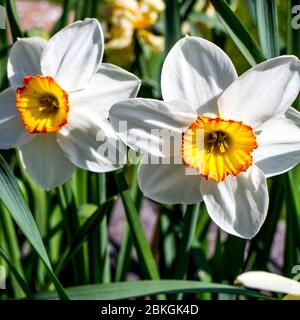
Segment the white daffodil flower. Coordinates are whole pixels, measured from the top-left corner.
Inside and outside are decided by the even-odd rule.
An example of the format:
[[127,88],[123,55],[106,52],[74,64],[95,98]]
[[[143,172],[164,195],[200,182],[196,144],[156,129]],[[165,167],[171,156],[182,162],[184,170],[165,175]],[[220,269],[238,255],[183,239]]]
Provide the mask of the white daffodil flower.
[[275,274],[267,272],[261,271],[249,271],[238,276],[236,280],[236,284],[241,284],[249,288],[254,289],[283,293],[289,294],[283,299],[290,300],[300,300],[300,283],[293,279],[291,279]]
[[[213,43],[197,37],[187,37],[176,43],[165,60],[162,72],[161,83],[164,102],[150,99],[131,99],[117,103],[110,109],[110,121],[123,141],[132,148],[152,155],[152,162],[148,163],[148,156],[143,157],[139,170],[139,186],[146,196],[161,203],[172,204],[192,204],[204,200],[209,214],[215,223],[229,233],[245,238],[252,238],[260,229],[266,217],[268,205],[268,194],[266,178],[285,172],[297,164],[300,158],[300,114],[290,107],[298,95],[300,87],[300,62],[295,56],[283,56],[266,61],[254,67],[240,77],[238,77],[233,65],[227,55]],[[168,130],[179,144],[171,148],[163,148],[169,143],[164,135],[153,134],[153,130],[160,131]],[[195,137],[198,131],[202,132],[203,148],[198,148]],[[119,127],[121,121],[127,122],[127,128]],[[190,171],[198,172],[196,175],[186,174]],[[173,161],[180,156],[181,162]]]
[[7,71],[11,87],[0,94],[0,149],[19,148],[22,162],[29,175],[43,188],[49,189],[64,183],[71,175],[76,166],[90,171],[101,172],[111,171],[119,168],[124,161],[125,152],[119,152],[119,163],[96,151],[104,144],[117,144],[119,139],[112,127],[107,119],[110,106],[120,100],[136,96],[140,83],[137,77],[113,65],[101,63],[103,54],[103,34],[99,22],[95,19],[87,19],[72,24],[61,30],[48,41],[37,37],[20,39],[15,43],[10,52]]

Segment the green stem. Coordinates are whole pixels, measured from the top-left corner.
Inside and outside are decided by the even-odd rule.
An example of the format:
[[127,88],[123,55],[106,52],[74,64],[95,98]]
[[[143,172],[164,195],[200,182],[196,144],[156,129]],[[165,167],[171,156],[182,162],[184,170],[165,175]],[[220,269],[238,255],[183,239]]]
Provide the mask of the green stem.
[[[108,238],[108,232],[107,228],[108,222],[107,216],[105,215],[96,229],[89,238],[90,267],[90,273],[94,282],[99,283],[109,283],[111,278],[110,271],[109,247]],[[90,177],[91,188],[96,191],[92,196],[91,201],[98,206],[103,204],[106,200],[107,196],[106,191],[106,173],[100,173],[98,174],[92,174]]]
[[[32,294],[26,281],[23,277],[23,274],[21,274],[15,265],[16,264],[12,261],[10,259],[6,252],[0,247],[0,255],[5,261],[9,267],[10,270],[13,274],[20,287],[21,287],[27,298],[31,298],[32,296]],[[20,298],[23,297],[23,293],[22,295],[18,297]]]
[[[293,8],[296,8],[297,5],[299,5],[299,0],[288,0],[288,8],[287,13],[288,11],[287,28],[287,54],[291,54],[296,56],[300,59],[300,28],[297,28],[293,27],[293,23],[295,23],[295,19],[296,15],[294,11],[293,13]],[[300,110],[300,95],[298,95],[298,97],[294,103],[294,107],[298,110]]]
[[[101,283],[109,283],[111,279],[110,268],[109,246],[108,237],[108,229],[107,231],[108,222],[107,215],[105,215],[102,220],[100,224],[100,230],[98,231],[99,237],[100,256],[101,260],[101,280],[100,278]],[[101,172],[98,176],[99,188],[99,204],[101,205],[105,202],[107,197],[106,190],[106,174]]]
[[142,274],[145,279],[159,279],[159,275],[154,257],[153,256],[142,225],[139,219],[137,210],[130,191],[127,186],[127,184],[122,170],[114,172],[116,183],[120,192],[128,222],[130,228],[132,233],[133,239],[137,252],[139,259]]
[[[117,265],[116,269],[115,280],[116,282],[125,281],[132,261],[132,254],[131,256],[133,245],[133,239],[130,228],[126,222],[124,235],[121,243],[120,250],[118,257]],[[131,191],[132,197],[135,201],[136,207],[139,210],[141,206],[143,198],[142,194],[138,187],[137,178],[138,164],[133,169],[132,180],[130,189]]]
[[[70,201],[68,194],[68,190],[66,190],[67,186],[63,185],[58,188],[59,192],[59,196],[62,213],[64,223],[68,242],[69,244],[72,242],[74,235],[80,228],[78,217],[73,201]],[[82,263],[84,259],[83,256],[83,251],[81,250],[77,255],[73,257],[71,261],[75,279],[76,283],[87,283],[87,279],[85,277],[86,274],[83,267]]]
[[173,46],[181,37],[181,23],[179,5],[178,1],[170,0],[166,0],[165,20],[166,36],[166,54],[168,53]]
[[[16,231],[12,219],[6,210],[1,204],[1,210],[0,219],[3,229],[4,236],[9,255],[11,263],[13,264],[16,271],[20,276],[24,277],[24,273],[21,262],[21,258],[20,247],[18,241]],[[24,298],[24,293],[26,294],[17,278],[13,277],[12,282],[14,294],[16,298]],[[15,277],[15,272],[13,272],[13,273]],[[4,256],[2,257],[6,260]]]
[[280,54],[279,49],[278,21],[277,16],[277,10],[276,1],[272,0],[255,0],[256,10],[256,17],[261,47],[263,52],[267,59],[275,57]]
[[175,279],[183,279],[185,278],[192,244],[195,233],[196,227],[199,211],[199,203],[194,205],[190,205],[187,207],[183,222],[183,232],[182,237],[180,242],[180,246],[177,258],[175,273]]

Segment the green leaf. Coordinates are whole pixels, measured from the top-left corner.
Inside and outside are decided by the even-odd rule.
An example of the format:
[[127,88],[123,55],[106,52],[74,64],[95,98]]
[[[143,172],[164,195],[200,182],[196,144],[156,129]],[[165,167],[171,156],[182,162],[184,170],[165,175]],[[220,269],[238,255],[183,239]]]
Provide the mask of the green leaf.
[[49,259],[36,223],[23,197],[20,189],[13,174],[2,156],[0,156],[0,199],[26,237],[44,263],[49,274],[56,288],[59,295],[62,299],[67,299],[68,297],[62,286],[53,271]]
[[159,275],[154,257],[153,256],[142,225],[139,219],[138,213],[130,191],[128,188],[122,169],[114,173],[116,182],[121,195],[125,210],[127,218],[132,234],[134,243],[138,254],[139,260],[141,266],[141,270],[145,278],[155,279],[159,279]]
[[187,18],[195,5],[197,1],[198,0],[186,0],[184,1],[183,1],[180,7],[180,15],[183,21]]
[[10,270],[13,274],[18,283],[28,298],[32,297],[32,294],[26,281],[23,277],[18,271],[14,264],[4,250],[0,247],[0,255],[5,261],[9,267]]
[[232,235],[229,235],[224,244],[223,261],[223,266],[229,266],[224,268],[223,273],[224,279],[230,282],[228,283],[233,283],[236,277],[243,271],[244,263],[244,257],[246,242],[246,240]]
[[183,228],[182,237],[180,240],[180,244],[179,251],[177,255],[177,258],[175,272],[175,279],[184,279],[185,275],[186,275],[186,271],[188,264],[192,244],[195,234],[196,226],[199,213],[199,203],[194,205],[190,205],[187,207],[183,222]]
[[251,269],[262,270],[267,270],[267,265],[269,261],[270,253],[274,239],[278,222],[280,218],[281,213],[284,200],[284,196],[283,177],[279,176],[273,178],[270,190],[270,198],[271,200],[269,205],[268,212],[266,220],[261,229],[255,238],[251,241],[247,259],[249,263],[246,263],[247,267]]
[[299,5],[299,0],[288,0],[288,8],[287,13],[288,11],[287,24],[287,37],[288,35],[287,44],[287,48],[288,54],[293,54],[300,58],[300,28],[295,28],[295,23],[298,22],[299,25],[299,17],[296,22],[297,14],[299,15],[299,9],[296,11]]
[[7,0],[6,3],[6,7],[7,15],[10,25],[11,32],[13,37],[14,42],[15,41],[20,37],[20,38],[23,37],[23,34],[20,27],[19,20],[16,9],[16,5],[14,0]]
[[227,32],[234,42],[251,66],[253,66],[265,60],[265,57],[261,50],[260,50],[248,31],[231,9],[227,3],[223,0],[211,0],[212,4],[218,13],[221,17]]
[[166,53],[168,53],[173,46],[181,37],[181,23],[179,5],[177,0],[166,0],[165,21],[165,41]]
[[64,0],[63,8],[63,12],[60,18],[55,25],[52,31],[52,35],[56,33],[69,24],[68,23],[68,22],[71,11],[73,10],[76,4],[77,0]]
[[81,246],[89,234],[93,232],[98,228],[100,223],[105,215],[110,211],[115,201],[115,198],[111,198],[108,200],[96,210],[94,214],[88,219],[78,231],[70,245],[66,248],[62,255],[58,265],[57,264],[56,273],[58,274],[62,271],[67,263]]
[[[0,60],[0,91],[1,91],[7,88],[9,84],[8,85],[7,72],[7,56],[9,48],[9,45],[7,37],[7,31],[4,29],[0,29],[0,51],[1,55]],[[0,0],[0,5],[5,6],[5,0]]]
[[[270,297],[266,297],[258,294],[256,291],[248,290],[243,288],[227,285],[195,281],[173,280],[166,280],[150,281],[144,280],[146,281],[138,281],[115,283],[96,285],[91,285],[69,288],[67,291],[71,298],[75,300],[107,300],[130,299],[163,293],[168,294],[181,293],[198,292],[227,293],[252,297],[270,299]],[[47,292],[35,295],[35,299],[41,299],[48,300],[57,299],[57,294],[54,292]]]
[[279,44],[278,23],[277,12],[276,1],[272,0],[255,0],[256,8],[256,18],[259,35],[260,43],[264,54],[268,59],[274,57],[278,56],[280,54],[279,49]]
[[[124,234],[122,239],[118,256],[116,269],[115,276],[115,282],[125,281],[129,270],[131,265],[132,259],[133,239],[132,234],[127,222],[124,227]],[[131,184],[130,188],[132,197],[134,200],[138,213],[141,206],[143,197],[141,192],[138,186],[137,178],[138,174],[138,165],[128,167],[131,169]]]
[[191,23],[201,23],[212,27],[216,29],[218,29],[222,31],[227,31],[224,29],[224,25],[219,17],[215,15],[213,16],[209,16],[202,12],[194,12],[189,15],[189,19],[191,20]]
[[[21,261],[21,249],[19,244],[17,235],[17,231],[14,224],[10,214],[1,203],[0,207],[0,211],[1,233],[3,234],[5,241],[5,246],[2,247],[5,248],[6,252],[9,257],[10,261],[14,266],[14,268],[23,278],[24,274],[23,267]],[[12,285],[14,293],[15,298],[19,299],[24,297],[24,290],[21,289],[19,284],[16,282],[14,278],[12,280]]]
[[[297,21],[296,19],[299,14],[299,10],[295,10],[298,8],[299,4],[299,0],[288,0],[288,8],[287,13],[288,11],[287,24],[287,53],[290,54],[294,55],[298,57],[299,60],[300,56],[300,28],[295,27],[294,23],[295,24],[299,23],[299,17]],[[300,95],[298,95],[298,99],[294,102],[294,107],[300,110]]]
[[293,275],[291,273],[294,266],[298,264],[299,260],[298,261],[299,239],[300,229],[298,217],[298,209],[297,203],[299,194],[296,193],[293,187],[293,179],[292,170],[284,175],[285,188],[286,206],[286,230],[285,239],[284,260],[284,264],[283,268],[284,270],[284,274],[289,277]]

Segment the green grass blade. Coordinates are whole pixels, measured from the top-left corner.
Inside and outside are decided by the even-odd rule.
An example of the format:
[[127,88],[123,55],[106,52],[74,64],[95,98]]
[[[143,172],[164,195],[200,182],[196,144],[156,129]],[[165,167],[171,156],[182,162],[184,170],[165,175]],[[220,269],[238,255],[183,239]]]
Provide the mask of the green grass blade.
[[[255,291],[233,286],[222,284],[208,283],[196,281],[174,280],[155,280],[149,281],[138,281],[114,283],[99,285],[91,285],[71,288],[67,289],[68,293],[72,299],[79,300],[109,300],[130,299],[163,293],[167,294],[201,292],[226,293],[251,297],[270,299],[270,297],[266,297],[261,295]],[[56,292],[47,292],[35,295],[35,299],[44,299],[48,300],[57,298]]]
[[297,12],[296,8],[297,9],[299,5],[299,0],[288,0],[288,8],[287,13],[288,11],[287,24],[287,50],[288,54],[293,54],[299,57],[300,57],[300,28],[296,26],[300,24],[299,17],[297,21],[297,17],[299,14],[299,9]]
[[[109,283],[111,279],[110,264],[109,248],[108,233],[108,218],[106,213],[100,223],[100,230],[98,230],[99,238],[99,242],[101,262],[101,267],[100,272],[101,276],[100,281],[102,283]],[[106,192],[107,187],[106,186],[106,173],[99,173],[98,177],[99,187],[99,203],[102,205],[106,200],[107,195]]]
[[167,54],[172,47],[181,37],[181,25],[180,12],[179,5],[177,0],[166,0],[165,21],[165,44],[166,52]]
[[237,276],[242,273],[244,265],[244,257],[246,242],[246,240],[240,238],[235,236],[229,235],[224,245],[223,261],[223,266],[225,266],[223,272],[224,277],[229,283],[233,283]]
[[32,246],[44,263],[51,278],[61,298],[66,299],[68,298],[66,293],[53,271],[45,248],[42,239],[35,221],[26,203],[25,202],[20,189],[13,174],[2,156],[0,156],[0,199],[11,215],[18,226],[22,231]]
[[[90,280],[96,283],[106,283],[110,282],[111,275],[110,268],[109,244],[108,241],[108,219],[106,215],[100,221],[98,226],[90,235],[88,241],[89,256],[89,260]],[[93,190],[90,200],[97,206],[103,204],[106,200],[107,195],[106,180],[106,173],[91,173],[90,176],[90,190]]]
[[[6,251],[10,258],[10,260],[13,264],[16,270],[20,275],[24,276],[24,272],[21,261],[21,257],[20,246],[18,242],[17,233],[14,224],[10,215],[7,211],[4,206],[1,205],[0,208],[1,209],[0,216],[1,227],[3,228],[1,232],[3,233],[5,241],[5,245]],[[16,283],[16,279],[12,278],[12,283],[14,294],[16,298],[24,298],[24,292],[20,287],[19,283]]]
[[116,269],[115,280],[116,282],[125,281],[127,276],[128,271],[130,267],[131,260],[131,256],[133,244],[133,238],[129,227],[128,224],[126,224],[123,238],[118,256],[117,266]]
[[284,260],[284,264],[283,268],[284,270],[284,274],[288,277],[292,276],[291,272],[292,272],[293,267],[299,263],[298,257],[299,243],[300,227],[298,217],[298,208],[297,204],[298,198],[296,193],[293,187],[293,176],[291,171],[284,175],[285,181],[285,186],[286,208],[286,228],[285,241]]
[[[296,25],[300,25],[300,20],[296,18],[299,17],[299,9],[298,11],[295,9],[299,8],[299,0],[288,0],[288,8],[287,13],[288,11],[287,24],[287,53],[290,54],[294,55],[298,57],[299,60],[300,56],[300,28]],[[294,107],[300,110],[300,95],[298,95],[298,99],[294,102]]]
[[[126,281],[127,274],[131,265],[132,260],[133,238],[129,227],[127,222],[125,225],[123,238],[122,239],[119,252],[118,257],[115,276],[115,282]],[[136,205],[137,210],[139,211],[143,200],[143,196],[141,192],[138,187],[137,179],[138,173],[138,165],[130,167],[132,171],[131,178],[131,184],[130,188],[132,196]]]
[[56,274],[59,274],[64,268],[70,259],[71,259],[78,249],[80,249],[83,243],[86,239],[89,234],[95,231],[99,226],[99,224],[103,218],[111,209],[115,201],[115,198],[111,198],[108,200],[96,210],[94,214],[88,219],[78,231],[76,235],[73,238],[73,240],[69,246],[65,250],[62,254],[60,261],[56,268]]
[[77,169],[74,174],[72,178],[73,185],[72,183],[74,197],[75,199],[76,207],[78,207],[88,202],[88,189],[87,191],[88,182],[87,184],[88,178],[88,172],[82,169]]
[[199,204],[194,205],[189,205],[186,211],[183,222],[183,228],[182,237],[180,241],[180,245],[178,255],[177,253],[177,258],[175,272],[175,279],[184,279],[186,275],[187,268],[189,260],[190,252],[192,244],[195,234],[196,226],[199,213]]
[[[7,72],[7,57],[9,46],[9,44],[7,38],[7,31],[4,29],[0,29],[0,50],[1,54],[0,61],[0,89],[1,91],[7,88],[9,84],[8,85]],[[0,5],[5,6],[5,0],[0,0]]]
[[248,255],[247,262],[248,260],[247,267],[256,270],[267,270],[267,266],[269,259],[271,249],[276,231],[277,225],[280,218],[281,213],[284,200],[283,176],[273,177],[270,192],[270,199],[271,199],[266,220],[258,234],[251,242]]
[[23,34],[20,27],[19,20],[16,9],[16,5],[15,0],[6,0],[6,9],[7,15],[9,22],[12,35],[14,42],[20,37],[20,38],[23,37]]
[[0,255],[5,261],[9,267],[10,270],[13,274],[18,283],[24,292],[27,298],[31,298],[32,296],[32,294],[26,281],[23,277],[23,275],[21,275],[15,266],[15,265],[10,259],[6,252],[0,247]]
[[61,29],[67,25],[68,25],[69,19],[70,14],[72,10],[75,7],[77,0],[64,0],[63,7],[63,12],[60,18],[57,22],[52,31],[52,35],[56,33],[61,30]]
[[261,48],[267,59],[278,56],[280,54],[279,49],[279,43],[278,24],[276,0],[255,0],[256,8],[256,18],[259,36]]
[[145,278],[152,279],[159,279],[159,272],[158,274],[156,263],[152,253],[148,242],[142,225],[139,219],[138,213],[130,191],[127,186],[127,184],[122,170],[118,170],[120,171],[115,172],[115,178],[119,191],[120,191],[127,218],[132,234],[134,242],[138,255],[142,273]]
[[227,32],[250,65],[253,66],[265,60],[265,56],[264,55],[255,42],[248,31],[242,23],[236,16],[227,3],[223,0],[210,0],[215,9],[221,17]]
[[170,217],[165,207],[161,207],[159,215],[160,215],[160,224],[159,237],[158,244],[160,272],[162,276],[166,278],[170,278],[170,274],[174,273],[173,267],[177,254],[177,250],[178,250],[176,233],[174,230],[174,221]]
[[180,14],[182,21],[186,20],[193,8],[197,1],[198,0],[186,0],[184,1],[183,1],[180,7]]

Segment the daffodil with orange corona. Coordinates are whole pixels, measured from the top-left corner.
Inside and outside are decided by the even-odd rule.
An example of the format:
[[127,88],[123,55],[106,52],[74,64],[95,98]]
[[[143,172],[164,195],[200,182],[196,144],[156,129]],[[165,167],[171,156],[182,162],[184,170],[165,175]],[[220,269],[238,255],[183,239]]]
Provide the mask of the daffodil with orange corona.
[[19,39],[13,46],[10,52],[7,71],[11,87],[0,94],[0,149],[19,148],[21,161],[30,176],[41,186],[46,189],[50,189],[64,183],[71,175],[76,167],[97,172],[113,171],[124,164],[125,154],[120,147],[119,162],[106,156],[97,150],[104,144],[116,144],[120,140],[107,119],[109,109],[112,104],[122,99],[136,96],[140,83],[135,76],[113,65],[101,63],[103,54],[103,34],[99,22],[95,19],[87,19],[83,21],[78,21],[61,30],[48,41],[38,37]]
[[[174,45],[164,62],[161,79],[161,87],[164,101],[148,99],[131,99],[116,103],[110,110],[110,119],[122,140],[135,150],[142,152],[143,156],[139,169],[139,186],[146,196],[161,203],[172,204],[192,204],[204,201],[210,216],[216,224],[229,233],[245,238],[251,238],[256,235],[266,218],[269,200],[266,178],[283,173],[294,167],[300,161],[300,113],[291,107],[299,92],[300,86],[300,62],[296,56],[283,56],[269,60],[257,65],[239,77],[229,57],[218,47],[212,43],[201,38],[193,37],[186,37]],[[175,143],[166,148],[170,143],[169,135],[155,134],[166,131],[170,132]],[[119,125],[124,122],[127,127]]]

